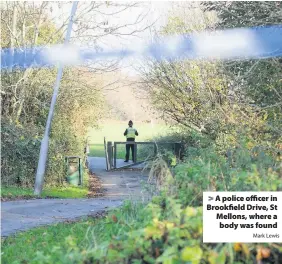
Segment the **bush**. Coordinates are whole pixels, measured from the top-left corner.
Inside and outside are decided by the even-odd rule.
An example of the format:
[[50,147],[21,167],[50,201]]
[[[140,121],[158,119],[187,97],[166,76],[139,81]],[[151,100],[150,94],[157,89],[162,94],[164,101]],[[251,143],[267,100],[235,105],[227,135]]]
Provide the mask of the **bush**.
[[[15,105],[20,105],[20,102],[14,103],[8,95],[12,94],[14,83],[23,73],[20,71],[15,71],[11,73],[6,73],[1,77],[5,82],[5,91],[2,96],[5,102],[5,107],[2,112],[2,184],[7,185],[16,185],[24,187],[32,186],[34,182],[39,154],[40,146],[40,142],[43,137],[46,122],[49,110],[55,73],[53,69],[46,69],[38,71],[34,69],[29,69],[30,73],[35,75],[37,79],[27,78],[25,87],[20,89],[26,93],[22,105],[21,111],[17,111],[12,107]],[[100,117],[103,111],[102,103],[103,99],[101,93],[93,88],[93,86],[87,83],[89,77],[79,70],[69,69],[66,68],[61,82],[52,125],[49,141],[48,162],[46,169],[45,183],[48,185],[61,185],[64,181],[66,175],[64,159],[65,156],[84,156],[84,139],[86,135],[88,127],[96,125],[97,121]]]
[[6,120],[2,120],[1,147],[1,169],[2,173],[1,182],[4,185],[19,185],[25,187],[31,186],[34,182],[38,158],[39,154],[40,142],[38,138],[39,130],[36,126],[28,126],[26,129],[19,125],[15,125],[10,123]]
[[[34,184],[40,148],[40,140],[39,135],[41,135],[43,129],[31,124],[25,126],[19,125],[15,125],[4,120],[2,120],[2,131],[1,142],[2,140],[1,150],[2,154],[1,159],[1,170],[2,172],[1,183],[6,186],[11,186],[32,187]],[[83,150],[83,141],[70,132],[70,128],[63,122],[61,122],[60,126],[64,126],[64,129],[58,128],[54,122],[53,130],[56,133],[51,134],[49,144],[48,161],[46,171],[45,181],[47,185],[61,185],[64,181],[66,174],[64,157],[67,155],[84,155]]]
[[243,148],[234,149],[234,151],[230,151],[230,155],[226,158],[216,153],[212,148],[200,150],[189,155],[189,158],[183,163],[179,164],[174,168],[175,192],[175,196],[181,200],[184,205],[190,205],[197,206],[202,205],[202,191],[277,191],[282,190],[282,170],[278,162],[270,155],[262,151],[257,151],[254,157],[253,152]]
[[[135,210],[137,207],[132,204],[127,204],[119,211],[123,217],[119,214],[110,214],[107,218],[102,220],[98,228],[101,231],[102,224],[105,228],[109,225],[110,229],[103,230],[107,238],[103,241],[99,243],[96,242],[88,247],[80,248],[74,237],[70,237],[66,238],[66,243],[53,249],[52,254],[48,255],[38,252],[36,257],[29,263],[40,263],[44,264],[55,263],[69,264],[70,263],[85,263],[89,264],[96,263],[138,263],[142,264],[155,263],[178,264],[190,263],[194,264],[207,263],[211,264],[240,263],[250,264],[255,262],[277,264],[282,262],[281,245],[277,244],[263,245],[265,244],[243,244],[239,243],[231,244],[204,244],[202,240],[203,231],[202,220],[202,207],[195,208],[183,206],[181,201],[167,197],[164,194],[153,198],[152,202],[145,207],[138,207],[138,211]],[[95,241],[95,237],[86,239]],[[134,221],[126,221],[127,218]]]

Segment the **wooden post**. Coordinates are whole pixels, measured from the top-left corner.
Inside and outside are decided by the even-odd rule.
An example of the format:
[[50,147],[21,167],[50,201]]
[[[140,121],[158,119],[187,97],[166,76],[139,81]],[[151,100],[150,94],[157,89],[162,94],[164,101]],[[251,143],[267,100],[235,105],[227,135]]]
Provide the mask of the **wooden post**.
[[108,155],[109,169],[110,171],[112,168],[112,142],[107,142],[107,149]]
[[79,156],[78,160],[79,164],[79,179],[81,187],[83,186],[83,170],[81,164],[81,159]]
[[116,170],[117,156],[117,145],[114,141],[114,167]]
[[114,150],[114,146],[112,146],[112,153],[111,151],[112,155],[111,166],[111,168],[113,168],[114,160],[113,161],[114,154],[113,156]]
[[104,136],[104,147],[105,153],[106,165],[106,169],[108,172],[109,168],[109,164],[108,153],[107,148],[106,139]]

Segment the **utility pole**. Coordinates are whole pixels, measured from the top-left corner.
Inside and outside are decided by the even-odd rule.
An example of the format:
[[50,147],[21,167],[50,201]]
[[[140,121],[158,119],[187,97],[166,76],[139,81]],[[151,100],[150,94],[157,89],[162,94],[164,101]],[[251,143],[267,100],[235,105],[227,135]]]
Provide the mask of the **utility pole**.
[[[45,129],[44,136],[41,143],[39,159],[38,163],[35,183],[34,192],[35,195],[41,195],[42,190],[43,186],[47,159],[48,153],[49,140],[49,136],[51,128],[51,124],[54,113],[54,111],[60,83],[63,72],[63,66],[61,62],[59,62],[57,75],[53,90],[54,90],[53,93],[51,103],[47,120]],[[70,39],[73,23],[74,18],[78,3],[78,1],[74,1],[72,7],[71,11],[70,18],[64,43],[64,44],[68,44]]]

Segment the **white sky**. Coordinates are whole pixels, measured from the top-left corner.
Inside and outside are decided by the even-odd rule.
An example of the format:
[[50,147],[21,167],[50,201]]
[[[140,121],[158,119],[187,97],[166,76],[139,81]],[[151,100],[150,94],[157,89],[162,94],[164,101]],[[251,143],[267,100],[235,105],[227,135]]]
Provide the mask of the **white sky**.
[[[122,19],[118,21],[126,24],[130,17],[138,16],[138,14],[144,12],[148,12],[148,15],[142,24],[146,26],[154,23],[154,26],[150,29],[148,29],[138,34],[139,37],[127,37],[119,41],[121,42],[115,41],[115,45],[119,46],[120,44],[121,46],[137,50],[141,50],[142,49],[151,42],[152,34],[151,30],[157,30],[161,28],[165,23],[166,19],[166,15],[172,3],[168,1],[164,2],[153,1],[148,1],[142,8],[130,10],[123,14]],[[135,62],[136,58],[131,58],[122,61],[121,65],[125,68],[121,70],[129,75],[136,75],[136,71],[134,69]]]
[[[97,14],[95,18],[91,17],[90,19],[94,19],[98,21],[108,20],[109,26],[115,26],[123,24],[131,24],[135,21],[139,14],[148,14],[144,20],[139,24],[135,26],[129,26],[128,32],[136,28],[143,28],[155,22],[154,27],[157,30],[165,24],[167,15],[172,3],[171,1],[145,1],[140,3],[140,7],[136,7],[126,10],[119,14],[110,17]],[[136,50],[140,49],[150,42],[152,34],[149,29],[142,32],[137,33],[138,37],[126,36],[122,36],[122,38],[114,36],[109,36],[103,37],[99,43],[100,46],[106,49],[133,48]],[[72,5],[71,3],[62,3],[63,8],[59,8],[57,3],[53,5],[52,15],[59,26],[62,22],[65,19],[69,16]],[[126,72],[126,73],[135,75],[134,69],[130,65],[135,62],[131,58],[131,60],[124,61],[120,64],[124,67],[122,71]],[[114,7],[109,6],[100,11],[110,13],[115,11]],[[85,1],[79,1],[78,8],[77,15],[85,3]],[[72,37],[75,37],[75,33],[72,31]],[[79,43],[75,43],[79,45],[86,45]],[[122,32],[126,32],[126,27]],[[91,47],[91,43],[86,43]],[[133,0],[128,3],[134,2]]]

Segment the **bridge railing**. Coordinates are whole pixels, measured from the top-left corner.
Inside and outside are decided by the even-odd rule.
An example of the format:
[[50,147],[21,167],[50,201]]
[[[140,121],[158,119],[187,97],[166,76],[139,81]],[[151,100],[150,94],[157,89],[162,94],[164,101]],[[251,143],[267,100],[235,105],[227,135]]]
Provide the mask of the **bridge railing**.
[[[114,142],[108,141],[110,142],[105,143],[106,155],[107,170],[126,168],[143,163],[148,160],[152,159],[156,156],[160,149],[164,149],[172,151],[176,157],[176,158],[180,159],[183,151],[183,144],[180,142]],[[120,166],[118,166],[118,152],[118,146],[123,145],[125,150],[126,144],[134,145],[134,152],[133,163],[127,164],[123,164]],[[144,154],[144,150],[152,153],[145,156]],[[151,149],[149,148],[146,149],[145,147],[150,147],[151,145]],[[123,157],[125,159],[125,152]]]

